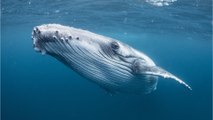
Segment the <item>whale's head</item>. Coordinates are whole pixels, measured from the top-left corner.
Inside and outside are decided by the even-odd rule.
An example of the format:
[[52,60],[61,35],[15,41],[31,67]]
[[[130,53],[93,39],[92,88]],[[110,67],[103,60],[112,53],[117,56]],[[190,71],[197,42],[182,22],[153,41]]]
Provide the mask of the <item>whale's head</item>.
[[32,32],[33,46],[36,51],[53,56],[83,76],[97,83],[101,86],[107,89],[111,89],[119,91],[129,91],[133,92],[138,91],[145,93],[149,93],[156,89],[157,82],[158,76],[161,76],[171,78],[172,74],[171,74],[156,66],[154,62],[150,58],[144,54],[117,40],[99,35],[93,33],[88,31],[71,27],[64,26],[56,24],[45,24],[47,25],[35,26]]

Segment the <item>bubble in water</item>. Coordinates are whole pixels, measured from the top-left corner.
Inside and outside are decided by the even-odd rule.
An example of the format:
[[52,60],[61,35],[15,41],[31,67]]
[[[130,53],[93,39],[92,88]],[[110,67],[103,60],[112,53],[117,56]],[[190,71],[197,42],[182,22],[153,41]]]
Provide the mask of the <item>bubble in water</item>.
[[59,13],[61,11],[59,10],[55,10],[55,13]]

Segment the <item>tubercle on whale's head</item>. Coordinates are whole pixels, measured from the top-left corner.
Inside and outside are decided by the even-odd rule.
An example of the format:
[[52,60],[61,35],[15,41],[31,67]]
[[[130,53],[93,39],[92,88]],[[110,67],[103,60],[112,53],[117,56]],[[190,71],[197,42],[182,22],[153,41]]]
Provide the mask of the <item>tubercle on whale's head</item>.
[[34,27],[32,33],[33,47],[35,51],[43,53],[50,52],[52,52],[47,49],[46,50],[45,44],[50,43],[68,42],[72,40],[80,40],[80,38],[75,30],[76,29],[71,29],[74,31],[70,31],[70,26],[68,29],[68,27],[57,24],[45,24],[43,25],[42,25]]

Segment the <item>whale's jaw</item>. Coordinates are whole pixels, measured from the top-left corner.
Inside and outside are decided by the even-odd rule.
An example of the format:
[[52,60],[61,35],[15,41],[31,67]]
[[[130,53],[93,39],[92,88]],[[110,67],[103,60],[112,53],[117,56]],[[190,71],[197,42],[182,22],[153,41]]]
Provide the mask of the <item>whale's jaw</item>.
[[191,89],[186,83],[181,80],[170,73],[156,66],[154,62],[150,58],[144,54],[134,49],[129,46],[114,39],[95,34],[85,30],[77,29],[72,27],[68,27],[56,24],[48,24],[35,27],[32,32],[33,46],[35,50],[43,54],[47,54],[52,56],[60,61],[78,73],[82,76],[96,83],[100,86],[110,91],[116,92],[139,93],[149,93],[155,90],[157,85],[159,75],[161,77],[174,79],[188,88]]

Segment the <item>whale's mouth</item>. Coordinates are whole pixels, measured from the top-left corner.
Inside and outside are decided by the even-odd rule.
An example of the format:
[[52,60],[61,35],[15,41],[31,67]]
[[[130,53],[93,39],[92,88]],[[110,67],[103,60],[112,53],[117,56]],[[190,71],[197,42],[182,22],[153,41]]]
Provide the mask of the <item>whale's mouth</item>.
[[42,42],[45,42],[41,40],[44,40],[42,36],[41,35],[41,31],[37,28],[39,27],[35,27],[33,30],[32,34],[33,46],[34,50],[37,52],[43,52],[44,53],[45,52],[43,48],[42,47]]

